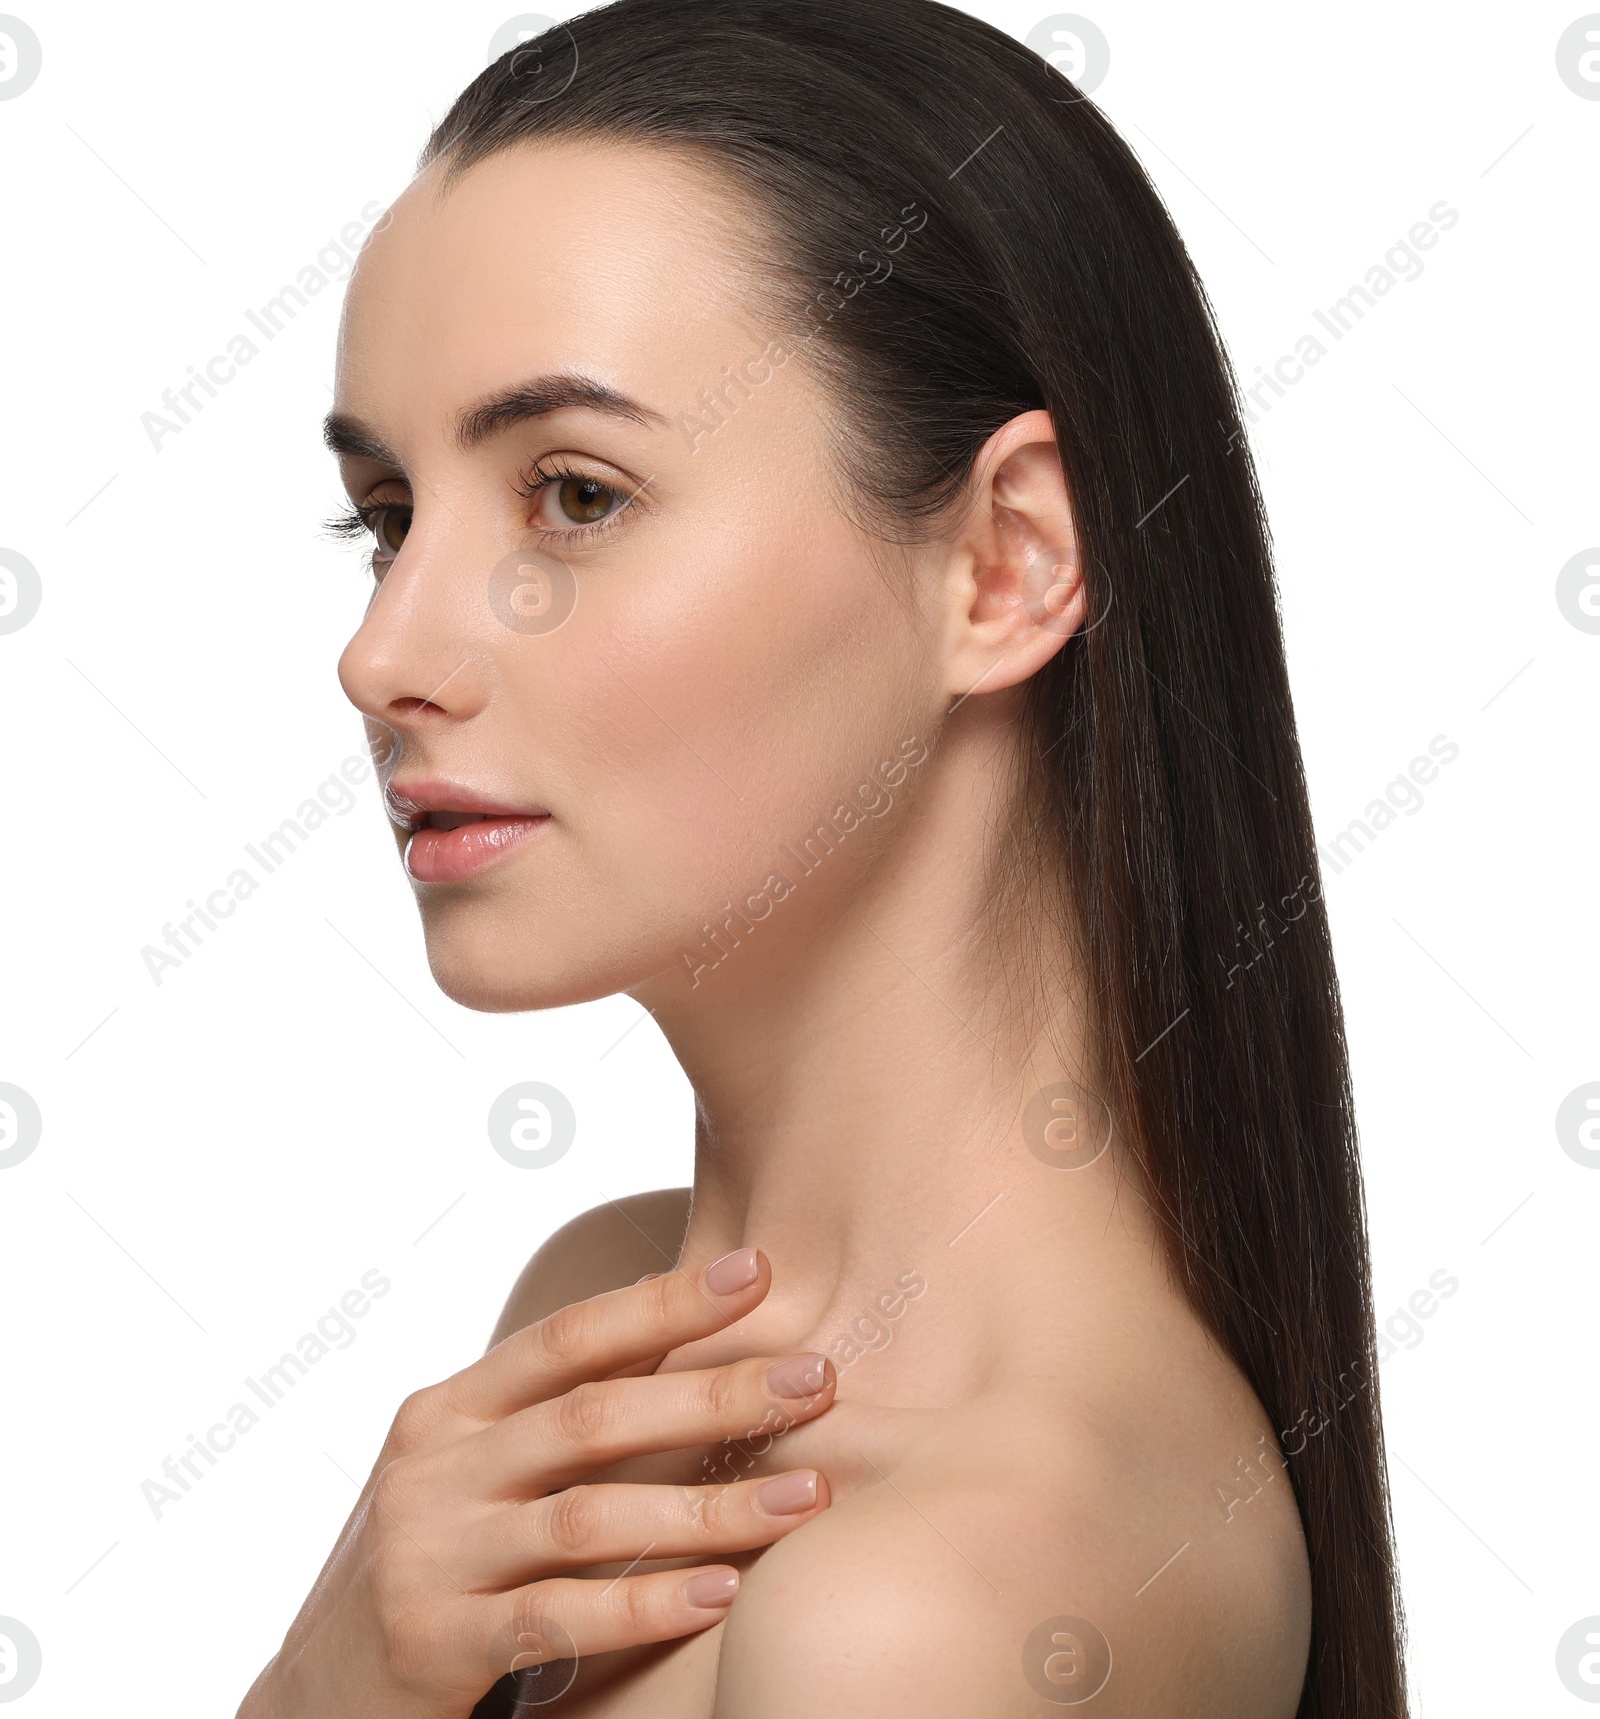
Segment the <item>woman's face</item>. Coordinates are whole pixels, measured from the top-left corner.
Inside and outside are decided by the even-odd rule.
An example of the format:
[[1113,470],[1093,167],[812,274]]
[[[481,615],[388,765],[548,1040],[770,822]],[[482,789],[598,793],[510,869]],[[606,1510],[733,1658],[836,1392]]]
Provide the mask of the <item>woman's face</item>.
[[[628,989],[712,984],[729,903],[754,928],[730,962],[749,965],[813,943],[861,881],[947,705],[939,677],[937,601],[914,556],[896,559],[845,520],[829,449],[830,405],[738,282],[738,211],[707,173],[662,152],[583,143],[521,147],[478,164],[441,197],[437,166],[411,185],[362,255],[345,308],[333,425],[347,491],[376,527],[375,595],[338,668],[346,693],[368,718],[440,987],[468,1007],[496,1010],[550,1007]],[[449,830],[472,812],[477,806],[526,816]],[[796,886],[779,902],[766,884],[780,872]]]

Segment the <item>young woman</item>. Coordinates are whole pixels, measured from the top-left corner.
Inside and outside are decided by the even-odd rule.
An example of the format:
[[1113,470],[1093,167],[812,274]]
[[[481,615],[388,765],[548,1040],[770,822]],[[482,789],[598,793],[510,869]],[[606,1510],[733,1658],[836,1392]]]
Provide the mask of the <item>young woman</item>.
[[627,992],[655,1016],[698,1095],[695,1185],[597,1207],[545,1243],[517,1284],[486,1357],[404,1403],[358,1508],[285,1642],[242,1706],[247,1719],[552,1712],[665,1719],[1003,1719],[1092,1701],[1101,1716],[1372,1719],[1404,1712],[1360,1189],[1340,1015],[1277,619],[1267,535],[1231,377],[1194,270],[1150,183],[1096,107],[1017,42],[933,0],[618,0],[499,59],[456,101],[353,278],[329,433],[377,581],[340,677],[367,720],[438,983],[468,1007],[528,1011]]

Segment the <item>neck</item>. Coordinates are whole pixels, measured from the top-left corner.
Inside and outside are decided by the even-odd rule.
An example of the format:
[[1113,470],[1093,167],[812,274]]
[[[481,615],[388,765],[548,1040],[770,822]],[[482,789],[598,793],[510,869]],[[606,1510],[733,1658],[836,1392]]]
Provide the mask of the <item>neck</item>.
[[842,847],[691,988],[680,973],[634,993],[654,1012],[697,1093],[695,1192],[683,1260],[696,1263],[753,1244],[773,1261],[774,1289],[741,1331],[768,1353],[782,1345],[822,1347],[873,1308],[902,1272],[917,1273],[938,1292],[941,1359],[957,1392],[988,1374],[1015,1310],[1054,1288],[1081,1295],[1084,1264],[1126,1241],[1107,1220],[1116,1195],[1112,1155],[1074,1172],[1029,1148],[1043,1142],[1033,1095],[1059,1081],[1094,1086],[1087,1017],[1056,976],[1069,969],[1070,950],[1044,941],[1052,916],[1020,909],[996,923],[992,832],[1005,826],[994,740],[970,726],[944,738],[916,792],[847,868]]

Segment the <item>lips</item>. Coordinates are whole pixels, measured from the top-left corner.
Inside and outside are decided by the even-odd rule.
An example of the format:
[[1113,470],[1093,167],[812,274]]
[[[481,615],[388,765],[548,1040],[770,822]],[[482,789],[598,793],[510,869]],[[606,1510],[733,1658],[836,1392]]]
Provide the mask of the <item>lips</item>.
[[415,882],[435,884],[459,882],[482,873],[540,834],[553,820],[542,806],[511,807],[456,784],[438,781],[387,785],[384,798],[392,822],[410,834],[405,851],[405,866]]

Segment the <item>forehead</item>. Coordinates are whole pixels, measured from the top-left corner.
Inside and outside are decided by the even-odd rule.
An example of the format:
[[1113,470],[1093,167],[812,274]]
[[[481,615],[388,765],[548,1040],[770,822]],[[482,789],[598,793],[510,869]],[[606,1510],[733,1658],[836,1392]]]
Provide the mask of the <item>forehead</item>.
[[708,169],[656,148],[567,141],[517,146],[476,164],[446,189],[441,164],[430,167],[395,201],[391,219],[363,250],[347,296],[339,352],[339,405],[374,420],[430,407],[442,413],[521,376],[570,370],[606,381],[667,413],[691,407],[697,388],[717,384],[720,370],[769,338],[743,289],[735,232],[750,216]]

